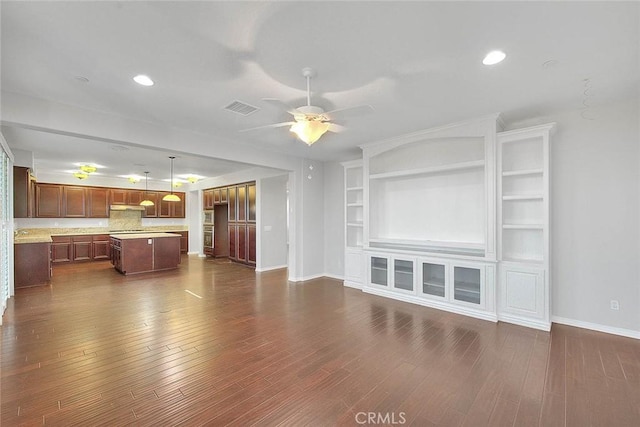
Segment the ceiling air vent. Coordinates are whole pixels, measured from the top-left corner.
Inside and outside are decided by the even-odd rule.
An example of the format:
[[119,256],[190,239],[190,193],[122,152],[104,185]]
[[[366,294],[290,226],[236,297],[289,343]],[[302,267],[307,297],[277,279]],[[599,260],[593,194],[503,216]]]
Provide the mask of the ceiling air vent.
[[259,108],[250,105],[237,100],[232,102],[224,108],[225,110],[245,116],[247,116],[253,113],[259,109]]

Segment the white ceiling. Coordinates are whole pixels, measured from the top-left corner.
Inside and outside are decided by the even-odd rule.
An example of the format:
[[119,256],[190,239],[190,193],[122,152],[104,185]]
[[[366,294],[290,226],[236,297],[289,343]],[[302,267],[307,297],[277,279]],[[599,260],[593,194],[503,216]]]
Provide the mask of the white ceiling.
[[[579,109],[639,95],[639,2],[231,2],[124,2],[1,2],[2,35],[2,90],[220,137],[261,149],[319,160],[337,160],[356,156],[359,144],[495,112],[511,122],[568,109]],[[35,131],[4,131],[9,146],[34,151],[39,168],[68,169],[69,153],[117,168],[117,163],[128,159],[130,166],[145,164],[147,169],[167,168],[166,151],[152,157],[143,150],[131,150],[126,157],[96,145],[108,142],[83,142]],[[242,129],[290,120],[290,116],[261,100],[274,97],[294,106],[305,105],[305,82],[300,70],[312,66],[318,73],[311,81],[312,103],[327,110],[365,104],[373,106],[373,114],[336,121],[349,129],[341,134],[327,134],[311,148],[293,138],[287,127],[240,133]],[[261,109],[246,118],[222,109],[236,99]],[[508,55],[503,63],[489,67],[480,64],[484,55],[492,49],[503,49]],[[205,161],[202,176],[219,175],[234,163]],[[132,81],[133,75],[146,73],[157,82],[153,87],[141,87]],[[89,79],[85,84],[77,79],[77,75]]]

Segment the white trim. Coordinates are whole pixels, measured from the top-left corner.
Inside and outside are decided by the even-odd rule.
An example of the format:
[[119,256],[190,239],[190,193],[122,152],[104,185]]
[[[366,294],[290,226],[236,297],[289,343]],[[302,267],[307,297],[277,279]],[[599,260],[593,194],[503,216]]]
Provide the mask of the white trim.
[[344,276],[340,275],[332,274],[328,273],[324,273],[323,276],[328,278],[337,280],[342,281],[344,280]]
[[527,318],[509,314],[505,313],[498,313],[498,319],[499,321],[518,325],[536,329],[548,332],[551,330],[551,324],[543,321],[538,321]]
[[359,290],[362,290],[363,285],[361,283],[345,280],[343,282],[343,286]]
[[200,257],[204,257],[207,255],[201,254],[199,253],[201,252],[195,251],[189,251],[188,250],[187,255],[198,255]]
[[316,279],[324,277],[324,273],[319,273],[321,274],[317,274],[308,276],[293,278],[289,278],[289,281],[294,282],[302,282]]
[[419,305],[454,313],[456,314],[469,316],[483,320],[494,322],[494,323],[498,321],[496,314],[491,312],[463,307],[430,299],[420,298],[415,296],[367,286],[362,287],[363,292]]
[[613,327],[599,324],[572,319],[555,316],[551,316],[551,322],[576,327],[622,336],[631,338],[640,339],[640,331],[637,331],[629,329]]
[[288,266],[287,264],[283,264],[285,265],[272,266],[260,268],[256,268],[255,271],[258,272],[263,272],[287,268]]

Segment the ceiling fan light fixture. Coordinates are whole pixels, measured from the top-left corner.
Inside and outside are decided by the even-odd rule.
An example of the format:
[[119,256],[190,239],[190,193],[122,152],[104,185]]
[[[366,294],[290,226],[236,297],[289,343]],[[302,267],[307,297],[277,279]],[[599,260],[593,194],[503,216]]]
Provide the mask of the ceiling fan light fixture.
[[136,176],[130,176],[128,179],[130,183],[135,184],[139,182],[140,180],[140,178]]
[[290,131],[296,134],[298,138],[310,146],[314,143],[319,140],[322,135],[328,131],[330,125],[329,123],[316,120],[306,120],[297,122],[291,126]]
[[88,178],[89,175],[88,174],[81,171],[80,171],[72,173],[74,174],[72,175],[80,180],[83,180],[87,178]]

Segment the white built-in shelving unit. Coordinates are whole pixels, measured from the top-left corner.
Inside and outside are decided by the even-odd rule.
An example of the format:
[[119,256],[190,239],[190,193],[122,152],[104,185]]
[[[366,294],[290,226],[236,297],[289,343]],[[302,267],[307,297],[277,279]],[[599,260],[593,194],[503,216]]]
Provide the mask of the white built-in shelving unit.
[[550,125],[502,133],[498,114],[364,145],[362,161],[343,162],[345,178],[345,285],[360,288],[366,292],[494,321],[501,320],[549,330],[549,232],[548,149]]
[[364,235],[364,184],[362,160],[341,163],[344,169],[344,175],[345,193],[344,197],[345,215],[345,272],[344,285],[361,289],[364,279],[363,237]]
[[550,267],[549,244],[549,137],[554,125],[550,124],[498,133],[498,222],[500,226],[498,230],[499,285],[499,319],[511,322],[546,330],[550,329]]

